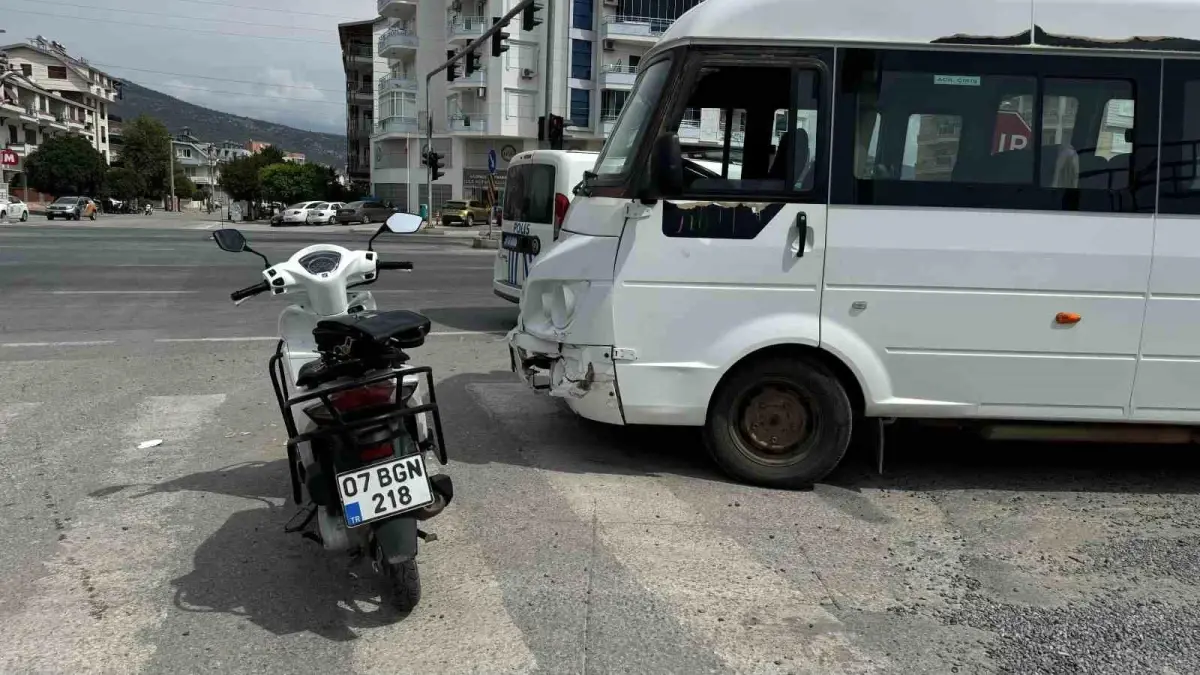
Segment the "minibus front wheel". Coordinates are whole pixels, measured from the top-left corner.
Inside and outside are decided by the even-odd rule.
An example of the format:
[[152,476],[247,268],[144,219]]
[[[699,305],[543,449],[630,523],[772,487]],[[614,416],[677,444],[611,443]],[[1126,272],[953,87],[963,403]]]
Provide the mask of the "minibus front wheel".
[[820,363],[801,357],[773,356],[739,366],[723,380],[713,398],[705,428],[706,444],[715,462],[732,477],[752,484],[782,488],[804,488],[827,476],[842,460],[850,443],[853,415],[850,399],[837,377]]

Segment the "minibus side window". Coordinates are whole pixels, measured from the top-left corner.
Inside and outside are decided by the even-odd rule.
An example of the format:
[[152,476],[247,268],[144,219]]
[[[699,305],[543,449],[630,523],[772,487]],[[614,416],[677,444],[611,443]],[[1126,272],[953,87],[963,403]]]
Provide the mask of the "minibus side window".
[[1154,106],[1157,81],[1152,63],[1128,59],[1093,59],[1073,57],[982,54],[947,54],[847,49],[843,63],[838,115],[847,118],[839,127],[835,161],[832,203],[841,204],[1127,212],[1154,210],[1152,185],[1156,160]]

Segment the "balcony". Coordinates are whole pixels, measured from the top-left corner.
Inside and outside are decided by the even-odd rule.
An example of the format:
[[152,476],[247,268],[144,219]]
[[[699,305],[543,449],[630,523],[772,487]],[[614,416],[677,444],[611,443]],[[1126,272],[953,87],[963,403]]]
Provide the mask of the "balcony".
[[377,0],[377,11],[379,15],[386,18],[403,19],[410,19],[414,17],[416,13],[417,3],[413,0]]
[[600,78],[602,88],[618,90],[631,90],[636,78],[637,67],[618,63],[602,65]]
[[419,84],[417,80],[401,76],[385,76],[378,81],[378,91],[382,94],[394,91],[409,92],[417,93],[419,89]]
[[471,112],[461,111],[449,115],[447,121],[448,130],[452,132],[486,133],[487,129],[487,115],[483,112]]
[[39,114],[37,108],[31,105],[25,105],[21,111],[20,116],[23,121],[35,123],[39,122]]
[[26,157],[37,151],[39,145],[27,143],[7,143],[7,149],[16,152],[19,156]]
[[379,136],[383,135],[406,136],[414,135],[420,133],[420,127],[417,116],[408,117],[406,116],[394,116],[381,119],[375,126],[375,135]]
[[353,43],[344,48],[343,57],[346,61],[364,64],[370,64],[373,60],[373,55],[369,43],[365,44],[361,43]]
[[459,90],[479,88],[487,86],[487,68],[473,73],[469,76],[461,75],[451,82],[447,83],[447,90]]
[[58,113],[54,115],[54,119],[49,125],[52,129],[56,129],[60,131],[69,131],[68,121],[64,113]]
[[457,17],[447,25],[447,43],[462,42],[468,42],[481,36],[491,25],[491,20],[484,17],[472,16],[474,17]]
[[674,21],[670,19],[618,15],[611,15],[604,18],[603,38],[612,40],[651,45],[656,42]]
[[398,24],[381,35],[378,44],[379,56],[386,58],[399,58],[411,54],[415,55],[419,42],[414,28],[407,24]]
[[373,87],[367,86],[358,86],[360,87],[353,88],[350,93],[353,98],[370,101],[374,99],[375,90]]
[[611,134],[614,129],[621,110],[609,111],[601,111],[601,132],[606,137]]
[[13,113],[19,115],[23,113],[25,109],[23,106],[15,101],[7,100],[0,102],[0,117],[4,117],[3,112]]

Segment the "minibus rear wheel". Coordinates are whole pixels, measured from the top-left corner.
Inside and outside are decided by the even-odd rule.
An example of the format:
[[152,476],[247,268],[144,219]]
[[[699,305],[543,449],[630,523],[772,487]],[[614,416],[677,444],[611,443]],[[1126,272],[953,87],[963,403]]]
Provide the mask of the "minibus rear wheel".
[[800,357],[774,356],[740,366],[722,381],[712,401],[705,429],[705,438],[710,454],[721,469],[736,479],[763,486],[783,488],[805,488],[828,475],[840,462],[846,453],[851,437],[853,411],[849,397],[837,377],[820,363]]

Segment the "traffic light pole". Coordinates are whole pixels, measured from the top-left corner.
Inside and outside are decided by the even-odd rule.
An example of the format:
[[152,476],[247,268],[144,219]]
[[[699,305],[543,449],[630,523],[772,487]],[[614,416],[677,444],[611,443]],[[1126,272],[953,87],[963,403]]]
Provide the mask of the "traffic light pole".
[[[433,121],[430,100],[430,84],[433,78],[457,62],[465,59],[467,55],[490,40],[494,34],[503,30],[513,18],[523,13],[526,8],[534,4],[536,0],[522,0],[503,16],[478,38],[474,40],[456,54],[428,73],[426,77],[426,146],[432,152]],[[427,176],[427,193],[429,220],[432,225],[433,204],[432,193],[432,171],[428,171]]]

